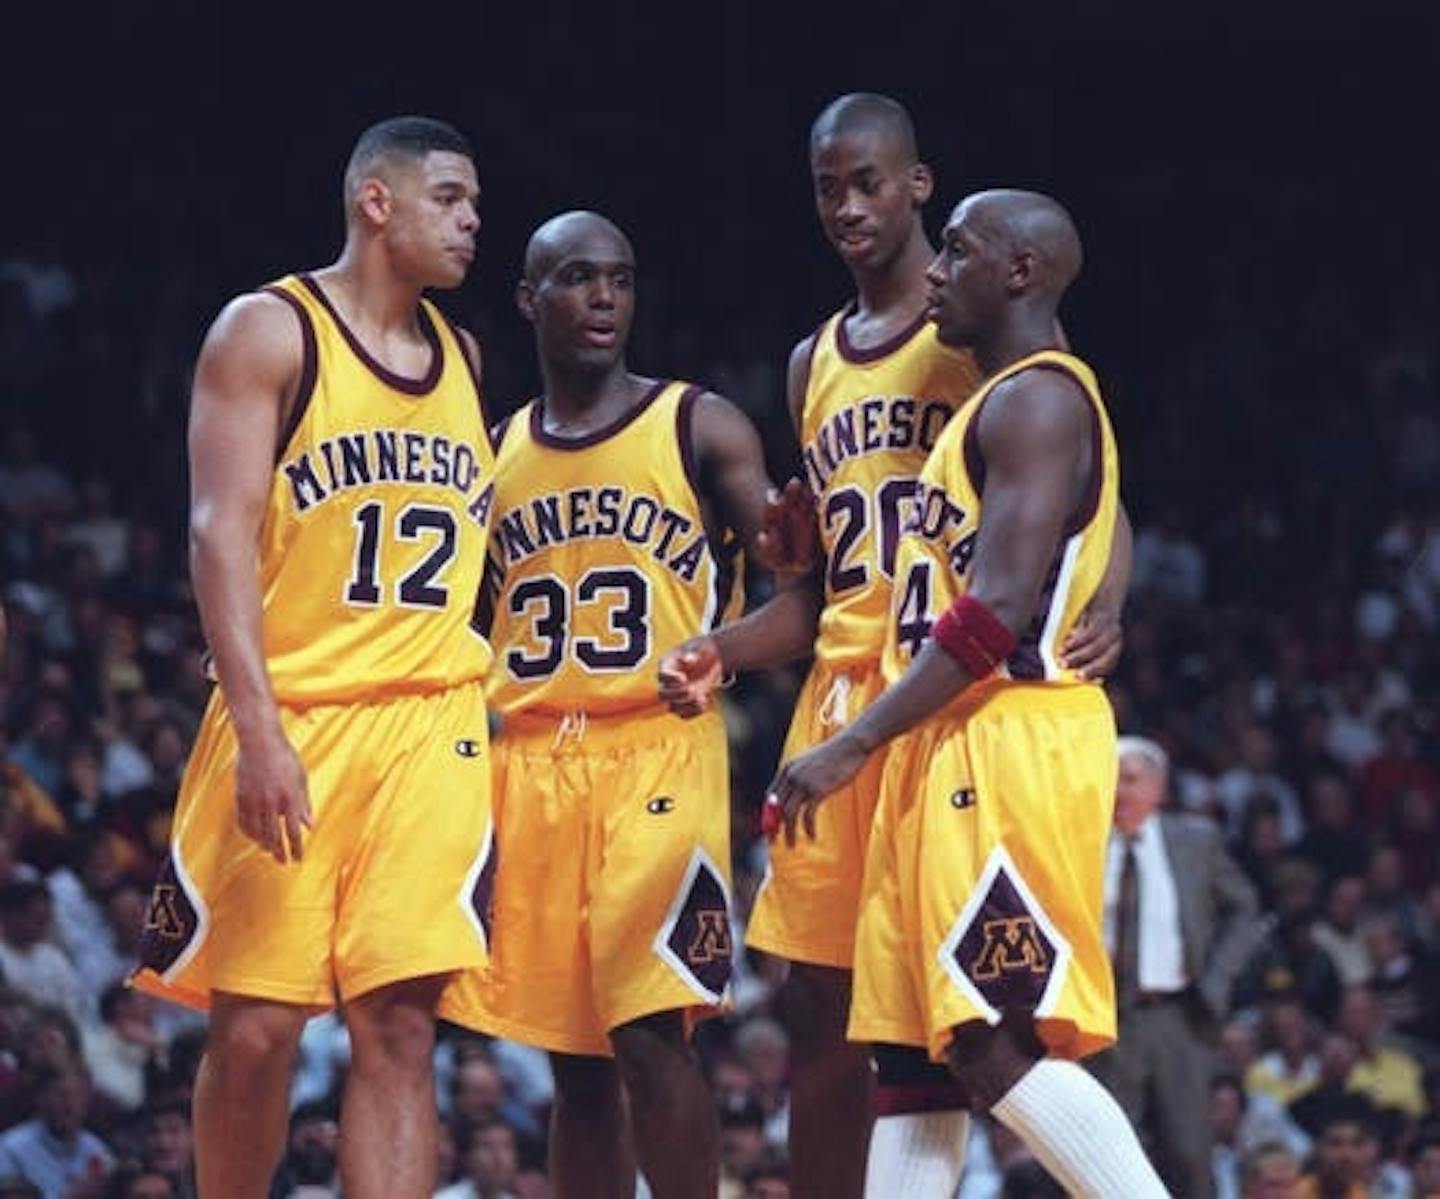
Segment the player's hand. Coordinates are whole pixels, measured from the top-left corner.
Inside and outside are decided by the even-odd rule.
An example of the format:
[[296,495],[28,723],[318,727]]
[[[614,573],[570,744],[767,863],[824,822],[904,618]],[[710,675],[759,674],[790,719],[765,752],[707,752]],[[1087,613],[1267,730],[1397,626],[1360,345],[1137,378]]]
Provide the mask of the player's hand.
[[236,766],[237,820],[241,831],[282,864],[289,860],[299,861],[302,856],[302,829],[313,829],[314,825],[304,769],[284,734],[277,729],[240,746]]
[[724,676],[723,663],[713,637],[703,635],[687,641],[663,657],[658,668],[660,698],[667,703],[673,712],[687,719],[698,716],[710,708],[714,692],[722,686]]
[[1061,646],[1061,661],[1063,666],[1076,671],[1084,680],[1101,681],[1112,673],[1120,659],[1123,646],[1123,632],[1118,614],[1094,609],[1085,609]]
[[868,758],[868,753],[846,729],[829,740],[784,764],[768,789],[765,809],[762,813],[762,827],[768,831],[776,826],[775,807],[783,824],[787,846],[794,848],[797,828],[802,823],[807,836],[813,841],[816,836],[816,814],[819,806],[827,796],[853,779]]
[[790,578],[804,575],[813,570],[819,551],[819,536],[814,495],[800,479],[792,477],[781,491],[767,497],[764,510],[764,523],[756,538],[756,548],[761,565],[777,577]]

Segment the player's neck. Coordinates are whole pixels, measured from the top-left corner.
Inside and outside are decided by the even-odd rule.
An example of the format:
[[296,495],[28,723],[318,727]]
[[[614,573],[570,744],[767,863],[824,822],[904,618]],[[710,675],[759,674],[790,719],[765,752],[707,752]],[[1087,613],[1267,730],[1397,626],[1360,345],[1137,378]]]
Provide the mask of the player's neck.
[[383,334],[412,329],[419,336],[418,309],[423,289],[398,279],[388,266],[348,244],[335,264],[315,272],[315,276],[351,327],[358,332]]
[[1014,315],[1010,321],[983,344],[973,346],[976,360],[987,377],[1026,357],[1042,351],[1059,349],[1054,313],[1029,312]]
[[852,275],[856,288],[857,315],[866,320],[884,320],[893,316],[904,322],[915,319],[924,310],[926,289],[924,274],[935,252],[923,230],[918,227],[901,252],[881,269],[873,272],[853,271]]
[[644,396],[648,389],[645,382],[629,372],[623,358],[602,372],[587,371],[555,365],[543,365],[542,374],[545,387],[544,412],[547,431],[580,435],[604,427],[620,417]]

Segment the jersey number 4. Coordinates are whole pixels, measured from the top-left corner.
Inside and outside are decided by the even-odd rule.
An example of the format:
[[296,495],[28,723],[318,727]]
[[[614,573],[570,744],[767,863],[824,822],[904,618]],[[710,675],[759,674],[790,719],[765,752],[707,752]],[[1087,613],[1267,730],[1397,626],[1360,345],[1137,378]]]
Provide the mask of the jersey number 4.
[[[517,620],[527,617],[531,620],[531,640],[540,645],[540,652],[531,654],[515,648],[506,654],[507,668],[516,679],[533,680],[551,676],[563,661],[567,641],[572,644],[573,654],[582,669],[592,673],[630,671],[646,659],[650,651],[650,583],[643,573],[629,567],[592,569],[580,577],[571,591],[559,577],[547,575],[530,578],[518,583],[508,595],[509,615]],[[572,625],[580,608],[604,604],[606,613],[603,637],[573,635]]]
[[[446,509],[414,504],[401,508],[395,519],[395,538],[403,542],[431,542],[430,552],[396,583],[396,603],[402,607],[424,609],[444,609],[450,592],[438,582],[457,551],[457,527],[454,515]],[[385,509],[379,501],[371,501],[357,509],[353,518],[357,531],[353,572],[344,589],[344,599],[349,604],[365,607],[378,606],[384,597],[380,577],[380,543]]]

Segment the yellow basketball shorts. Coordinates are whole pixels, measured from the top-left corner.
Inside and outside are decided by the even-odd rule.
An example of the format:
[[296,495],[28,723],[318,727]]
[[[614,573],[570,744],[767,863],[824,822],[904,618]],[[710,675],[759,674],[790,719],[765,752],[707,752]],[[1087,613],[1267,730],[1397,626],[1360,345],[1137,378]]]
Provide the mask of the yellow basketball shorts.
[[482,965],[486,959],[485,914],[493,872],[488,731],[482,687],[477,684],[381,702],[280,709],[283,728],[305,769],[315,826],[305,837],[302,860],[281,865],[238,829],[234,789],[237,743],[229,713],[218,689],[212,696],[181,785],[169,856],[151,898],[136,987],[196,1007],[206,1008],[215,990],[321,1009],[398,981]]
[[1075,1059],[1107,1047],[1115,1038],[1113,979],[1101,932],[1103,872],[1116,778],[1115,727],[1108,701],[1098,686],[1061,687],[1004,682],[962,697],[960,705],[891,744],[867,860],[857,940],[855,981],[849,1030],[851,1040],[921,1045],[941,1060],[955,1027],[980,1019],[994,1026],[1008,1010],[1032,1013],[1042,1040],[1055,1055]]
[[[877,754],[850,784],[828,797],[817,812],[815,840],[801,834],[791,849],[780,836],[771,844],[769,869],[756,898],[746,937],[747,945],[787,959],[850,970],[853,963],[856,921],[870,830],[880,788],[883,758]],[[786,761],[825,741],[856,718],[885,687],[878,666],[860,665],[847,670],[817,661],[800,692],[783,752]]]
[[605,717],[509,716],[496,743],[494,775],[498,861],[489,970],[464,974],[446,990],[439,1013],[459,1024],[563,1053],[609,1056],[609,1031],[646,1015],[680,1009],[694,1019],[713,1013],[724,1003],[731,972],[728,755],[724,725],[715,713],[688,722],[663,711]]

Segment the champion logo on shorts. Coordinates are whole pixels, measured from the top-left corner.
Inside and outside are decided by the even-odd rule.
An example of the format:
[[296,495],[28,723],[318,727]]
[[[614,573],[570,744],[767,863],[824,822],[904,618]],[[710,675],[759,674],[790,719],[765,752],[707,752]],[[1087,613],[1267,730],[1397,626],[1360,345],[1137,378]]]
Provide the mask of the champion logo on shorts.
[[676,807],[676,801],[670,796],[657,796],[649,801],[645,807],[650,814],[660,815],[671,812]]
[[974,806],[976,799],[975,791],[970,788],[961,788],[952,793],[951,802],[952,806],[958,810],[963,810]]
[[460,739],[455,744],[455,751],[461,756],[467,758],[475,758],[481,755],[481,742],[471,739]]

